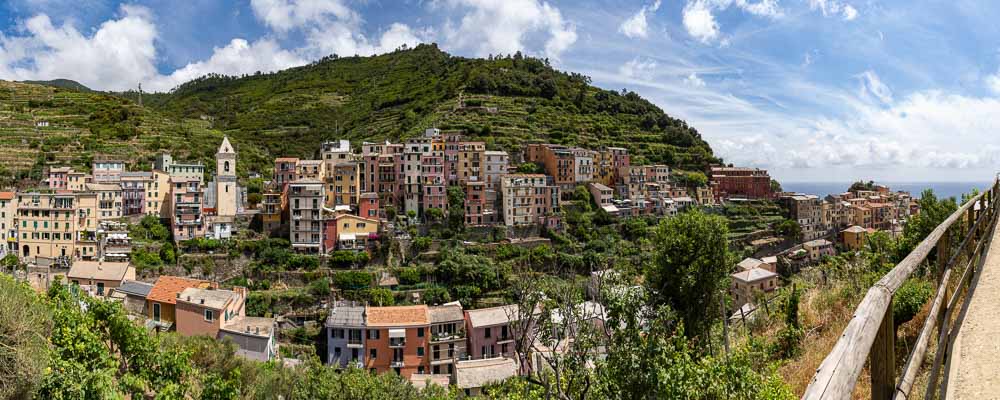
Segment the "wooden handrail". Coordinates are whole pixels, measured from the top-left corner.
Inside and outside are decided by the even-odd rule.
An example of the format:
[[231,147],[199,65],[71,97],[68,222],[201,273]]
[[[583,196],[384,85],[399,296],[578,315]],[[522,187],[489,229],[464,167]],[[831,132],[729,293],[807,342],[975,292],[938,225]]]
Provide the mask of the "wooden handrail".
[[[818,369],[802,398],[807,399],[849,399],[867,360],[871,357],[872,399],[892,399],[896,394],[894,343],[895,336],[891,311],[893,295],[937,246],[944,251],[941,274],[945,277],[950,277],[947,271],[960,254],[960,250],[951,258],[947,252],[949,245],[948,230],[968,212],[975,212],[974,204],[988,198],[981,210],[981,218],[988,213],[991,225],[995,223],[998,185],[995,180],[993,187],[969,200],[938,226],[903,260],[871,287],[859,305],[840,338]],[[968,242],[968,237],[979,229],[978,222],[967,231],[962,247]],[[939,289],[937,294],[943,298],[948,291]],[[940,286],[948,286],[948,280],[942,278]],[[904,383],[912,379],[908,372],[904,376]],[[940,308],[941,302],[936,298],[934,307]],[[877,341],[879,348],[872,348]]]

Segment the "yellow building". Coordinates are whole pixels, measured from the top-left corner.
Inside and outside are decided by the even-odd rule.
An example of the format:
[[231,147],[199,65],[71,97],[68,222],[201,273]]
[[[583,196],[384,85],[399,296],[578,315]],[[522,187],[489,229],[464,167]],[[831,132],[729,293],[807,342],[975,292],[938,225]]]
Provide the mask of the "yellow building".
[[846,229],[841,232],[842,240],[846,248],[852,251],[858,251],[864,246],[868,234],[868,230],[860,226],[855,225]]
[[355,161],[339,162],[334,165],[332,173],[329,173],[325,183],[326,191],[326,206],[330,208],[346,205],[351,206],[357,206],[359,202],[360,190],[360,170],[359,163]]
[[20,254],[24,258],[32,261],[35,257],[77,259],[91,259],[97,256],[96,232],[97,228],[97,197],[95,193],[86,192],[76,193],[18,193],[17,198],[17,218],[15,222],[18,227]]
[[467,182],[478,182],[484,180],[485,148],[484,142],[461,142],[458,154],[458,162],[456,166],[456,174],[459,185],[463,185]]
[[350,214],[342,213],[338,213],[328,217],[325,222],[324,237],[324,249],[328,251],[336,249],[339,250],[365,250],[371,244],[369,240],[373,238],[379,232],[379,220],[366,218]]
[[145,202],[146,200],[145,214],[156,216],[160,218],[170,218],[170,209],[167,200],[170,193],[170,175],[162,171],[154,170],[152,179],[146,182],[146,193]]
[[226,136],[224,138],[216,154],[217,167],[216,172],[215,202],[216,214],[223,217],[232,217],[236,216],[238,209],[238,196],[239,188],[236,171],[237,153]]
[[[117,183],[92,183],[86,185],[87,191],[94,192],[97,196],[98,201],[97,216],[100,221],[120,219],[123,215],[123,202],[121,185]],[[118,179],[120,180],[120,174]]]

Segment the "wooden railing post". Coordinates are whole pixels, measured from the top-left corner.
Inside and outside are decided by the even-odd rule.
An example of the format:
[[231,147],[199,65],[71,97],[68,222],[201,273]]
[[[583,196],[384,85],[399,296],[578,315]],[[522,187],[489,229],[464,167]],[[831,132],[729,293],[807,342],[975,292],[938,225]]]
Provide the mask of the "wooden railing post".
[[873,400],[891,400],[895,394],[896,386],[895,369],[895,333],[892,308],[892,303],[890,299],[870,352],[871,372],[871,392]]
[[946,229],[937,244],[937,272],[938,284],[941,284],[941,278],[947,266],[949,260],[951,239],[951,229]]

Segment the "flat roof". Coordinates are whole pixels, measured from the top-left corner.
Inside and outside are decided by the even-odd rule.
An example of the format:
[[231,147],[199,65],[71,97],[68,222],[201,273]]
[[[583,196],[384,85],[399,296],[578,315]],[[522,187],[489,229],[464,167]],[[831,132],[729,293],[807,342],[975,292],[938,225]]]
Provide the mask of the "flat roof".
[[99,280],[123,280],[128,271],[131,266],[129,262],[111,262],[89,261],[75,261],[67,275],[70,278],[75,278]]

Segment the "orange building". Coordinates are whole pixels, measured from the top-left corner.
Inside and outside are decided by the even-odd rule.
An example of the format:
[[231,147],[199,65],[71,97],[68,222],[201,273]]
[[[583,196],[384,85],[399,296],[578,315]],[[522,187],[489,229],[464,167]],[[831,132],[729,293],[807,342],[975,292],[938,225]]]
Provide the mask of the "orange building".
[[165,326],[170,326],[176,321],[176,311],[177,299],[184,290],[190,288],[205,288],[212,287],[212,283],[207,281],[192,279],[170,276],[160,276],[146,297],[148,316],[152,320]]
[[379,307],[366,307],[366,315],[365,366],[372,372],[383,373],[391,370],[407,379],[414,374],[426,374],[430,364],[427,352],[430,329],[430,319],[427,305],[411,306]]

